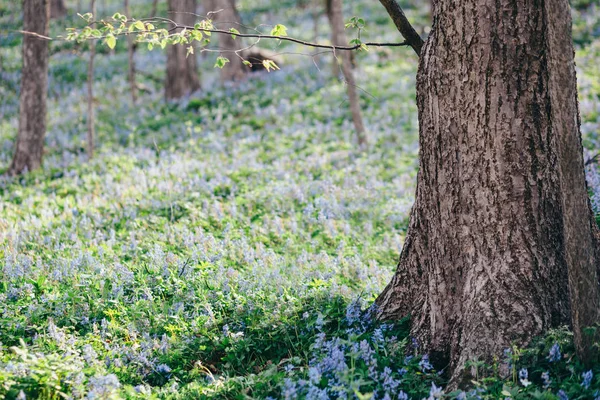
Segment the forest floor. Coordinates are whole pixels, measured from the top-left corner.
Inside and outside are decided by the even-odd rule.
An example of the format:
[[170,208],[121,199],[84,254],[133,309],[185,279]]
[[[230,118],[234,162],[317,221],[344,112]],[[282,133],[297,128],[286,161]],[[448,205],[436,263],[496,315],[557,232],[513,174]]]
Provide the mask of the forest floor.
[[[57,41],[51,44],[48,123],[44,169],[16,178],[0,177],[0,397],[15,398],[21,391],[30,398],[132,398],[358,398],[488,398],[593,399],[600,388],[600,365],[587,373],[573,357],[570,333],[565,329],[554,332],[525,349],[507,349],[506,358],[493,365],[473,364],[479,377],[466,392],[443,395],[443,374],[433,368],[407,335],[406,321],[383,325],[371,319],[368,308],[392,276],[403,241],[414,196],[418,153],[418,126],[415,99],[416,58],[409,49],[373,50],[359,54],[357,76],[370,145],[366,151],[358,150],[346,102],[344,84],[332,74],[332,55],[305,56],[312,51],[280,43],[260,43],[272,50],[306,55],[286,55],[280,72],[251,74],[243,84],[220,86],[212,52],[199,56],[203,90],[178,104],[165,104],[163,97],[164,53],[140,48],[136,55],[141,95],[137,105],[130,101],[125,41],[119,41],[113,54],[100,45],[94,80],[97,152],[91,161],[85,153],[87,46]],[[593,4],[574,12],[582,125],[587,159],[600,151],[600,7]],[[20,36],[8,32],[19,25],[17,3],[0,1],[0,166],[8,168],[18,125],[18,89],[20,81]],[[290,36],[312,40],[314,28],[309,9],[297,9],[295,1],[280,1],[274,11],[270,1],[241,1],[241,16],[250,25],[284,23]],[[367,21],[366,37],[384,41],[400,40],[380,5],[365,0],[352,2],[346,15],[359,15]],[[594,207],[600,211],[600,178],[595,163],[587,170]],[[428,24],[428,11],[413,4],[405,3],[409,16],[422,32]],[[72,15],[51,25],[54,36],[80,22]],[[149,2],[134,1],[133,15],[148,15]],[[116,1],[104,1],[105,16],[120,10]],[[512,375],[499,377],[498,364],[509,364]],[[327,41],[328,30],[320,29],[318,40]],[[325,16],[320,16],[318,26],[327,26]]]

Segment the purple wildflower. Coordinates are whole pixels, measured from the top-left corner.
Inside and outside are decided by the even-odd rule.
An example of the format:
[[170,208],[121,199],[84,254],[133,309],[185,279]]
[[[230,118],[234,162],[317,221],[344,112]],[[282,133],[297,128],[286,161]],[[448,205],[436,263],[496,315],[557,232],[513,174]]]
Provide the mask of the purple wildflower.
[[566,393],[561,389],[557,394],[559,400],[569,400],[569,399]]
[[541,373],[541,377],[543,381],[543,387],[544,389],[548,389],[551,383],[551,379],[548,371]]
[[423,372],[427,372],[434,368],[433,367],[429,361],[429,357],[426,353],[426,355],[424,355],[419,363],[419,366],[422,371]]
[[551,348],[547,357],[545,358],[547,358],[549,362],[555,362],[560,361],[561,357],[561,355],[560,346],[556,342]]
[[590,370],[588,370],[588,371],[582,374],[583,382],[582,380],[581,386],[585,388],[585,389],[589,389],[593,376],[593,372]]

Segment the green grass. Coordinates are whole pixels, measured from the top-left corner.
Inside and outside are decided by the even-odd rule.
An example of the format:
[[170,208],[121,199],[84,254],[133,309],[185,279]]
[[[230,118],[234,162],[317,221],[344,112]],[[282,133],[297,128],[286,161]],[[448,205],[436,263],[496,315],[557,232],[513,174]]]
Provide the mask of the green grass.
[[[200,59],[203,91],[179,104],[165,104],[162,97],[163,54],[140,49],[138,82],[146,87],[137,106],[130,103],[126,78],[127,57],[121,40],[114,54],[100,53],[95,72],[97,155],[90,161],[85,154],[87,46],[52,43],[45,168],[22,177],[0,181],[0,397],[16,398],[21,390],[31,399],[63,397],[199,399],[203,398],[313,398],[370,398],[369,393],[401,399],[400,390],[412,398],[428,397],[433,384],[444,385],[444,376],[429,368],[407,334],[408,320],[385,326],[369,318],[369,307],[391,278],[406,231],[415,188],[418,148],[415,90],[416,59],[407,49],[359,54],[358,82],[371,147],[366,151],[358,150],[346,104],[344,85],[331,75],[330,56],[317,57],[318,70],[309,57],[286,57],[282,72],[254,75],[237,87],[220,87],[212,56]],[[477,365],[479,378],[468,388],[467,398],[556,399],[562,389],[572,398],[593,398],[599,382],[595,376],[589,389],[581,386],[584,369],[574,358],[569,331],[560,330],[490,366]],[[16,133],[20,58],[19,38],[2,37],[0,163],[8,167]],[[578,57],[584,142],[590,152],[598,148],[598,39],[584,39]],[[367,36],[393,42],[399,39],[381,6],[364,1],[348,4],[348,14],[362,15],[369,21]],[[272,18],[287,25],[289,34],[311,40],[312,22],[306,12],[287,3]],[[250,24],[264,23],[266,1],[240,1],[243,19]],[[427,10],[412,3],[405,8],[420,30],[429,23]],[[16,6],[0,0],[0,25],[15,28],[20,20],[7,14]],[[561,361],[550,362],[546,356],[555,343],[561,347]],[[520,368],[528,368],[531,385],[525,387],[517,375]],[[75,22],[68,19],[51,23],[54,34]],[[133,4],[135,12],[147,13],[150,2]],[[553,380],[546,390],[541,374],[547,370]],[[107,10],[118,11],[119,4],[106,0]]]

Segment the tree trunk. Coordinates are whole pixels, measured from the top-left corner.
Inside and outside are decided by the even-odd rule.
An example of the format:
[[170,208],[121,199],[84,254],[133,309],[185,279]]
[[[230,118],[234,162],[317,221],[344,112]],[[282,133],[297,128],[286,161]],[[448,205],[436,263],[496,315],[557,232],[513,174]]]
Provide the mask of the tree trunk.
[[153,0],[152,4],[151,17],[155,17],[157,13],[158,4],[158,0]]
[[[135,76],[136,74],[135,61],[134,57],[135,53],[135,46],[134,40],[135,40],[133,35],[127,35],[128,49],[128,78],[130,86],[130,91],[132,99],[132,103],[135,104],[137,100],[137,89]],[[124,0],[124,9],[125,15],[129,18],[131,18],[129,6],[129,0]]]
[[[167,46],[167,67],[165,87],[165,97],[167,101],[188,96],[200,88],[196,56],[192,54],[186,57],[187,49],[188,45],[179,44]],[[196,0],[168,0],[169,12],[169,18],[182,25],[193,26],[196,20]]]
[[317,43],[319,39],[319,27],[321,14],[321,10],[319,6],[319,2],[316,3],[318,4],[313,4],[312,2],[309,4],[311,8],[311,15],[313,22],[313,42]]
[[433,29],[421,52],[417,83],[417,98],[420,128],[420,166],[415,203],[412,210],[408,233],[395,276],[377,300],[381,317],[385,319],[411,315],[413,335],[441,368],[447,366],[454,386],[466,378],[465,361],[476,359],[490,361],[513,343],[525,345],[534,337],[572,320],[578,352],[582,357],[590,341],[580,335],[582,328],[598,321],[599,304],[595,229],[584,178],[568,0],[538,3],[520,0],[436,0],[433,11]]
[[[87,153],[90,160],[93,156],[94,150],[95,124],[93,89],[94,71],[94,64],[96,45],[96,43],[93,39],[90,43],[90,51],[88,68],[87,83],[88,100],[87,107],[88,111],[87,120]],[[96,4],[95,0],[90,0],[90,8],[93,15],[96,16]]]
[[[236,54],[236,50],[240,50],[240,38],[235,39],[230,35],[220,35],[218,39],[219,43],[219,49],[223,50],[223,55],[230,60],[220,71],[221,82],[234,81],[240,81],[250,69],[244,65],[241,58]],[[241,31],[241,20],[239,15],[236,10],[235,0],[205,0],[205,6],[207,13],[214,23],[219,29],[227,30],[234,28]]]
[[[20,174],[25,170],[31,171],[41,166],[43,156],[44,138],[46,131],[46,124],[48,69],[48,41],[32,35],[24,34],[22,55],[23,61],[20,98],[19,129],[13,159],[8,173],[12,175]],[[23,31],[37,33],[44,36],[48,36],[48,25],[50,9],[49,0],[24,0],[23,5]]]
[[[334,5],[334,0],[325,0],[325,8],[326,14],[330,22],[331,30],[331,39],[332,43],[346,46],[349,45],[345,33],[345,23],[343,19],[343,7],[341,3],[338,5]],[[340,71],[339,62],[336,52],[334,54],[332,68],[332,75],[338,77],[342,71]],[[339,17],[342,21],[341,30],[339,26],[336,30],[332,22],[334,17],[333,13],[334,11],[334,7],[339,8]],[[351,61],[351,68],[354,69],[356,65],[355,54],[354,52],[349,52],[349,56]],[[341,33],[342,37],[339,37]]]
[[[353,72],[352,65],[351,52],[346,51],[334,52],[336,65],[340,65],[346,83],[347,91],[353,123],[356,131],[359,145],[363,146],[367,144],[367,140],[365,132],[355,78]],[[330,20],[332,35],[332,43],[335,45],[340,45],[347,46],[348,42],[345,34],[344,27],[342,0],[328,0],[328,16]]]
[[600,248],[598,227],[594,220],[586,184],[581,138],[573,44],[571,34],[571,16],[568,0],[544,3],[544,11],[548,26],[547,41],[549,80],[549,95],[552,106],[551,113],[551,122],[557,136],[561,183],[566,262],[568,266],[569,286],[574,341],[579,358],[589,366],[598,359],[598,349],[592,345],[600,339],[600,334],[588,335],[584,334],[584,329],[600,321],[600,293],[599,288]]
[[60,18],[66,15],[67,11],[66,7],[64,3],[64,0],[50,0],[50,18]]

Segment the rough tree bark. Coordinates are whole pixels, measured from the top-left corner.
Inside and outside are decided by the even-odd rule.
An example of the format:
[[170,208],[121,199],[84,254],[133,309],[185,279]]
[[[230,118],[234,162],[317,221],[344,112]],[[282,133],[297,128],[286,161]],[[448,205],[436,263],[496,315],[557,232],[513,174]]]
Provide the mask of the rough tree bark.
[[66,15],[67,11],[66,7],[64,3],[64,0],[50,0],[50,18],[60,18]]
[[[224,51],[224,56],[230,60],[220,72],[221,82],[233,81],[237,81],[242,79],[249,68],[243,65],[242,59],[235,54],[235,51],[240,49],[240,39],[235,39],[230,35],[220,35],[218,39],[219,43],[219,48]],[[241,31],[241,19],[236,9],[235,0],[205,0],[205,9],[208,15],[219,29],[229,30],[231,27]]]
[[[19,129],[13,158],[8,173],[12,175],[20,174],[25,170],[31,171],[41,166],[43,156],[44,138],[46,131],[46,124],[48,69],[48,41],[30,34],[24,34],[23,39],[22,56],[23,62],[20,97]],[[48,25],[50,10],[49,0],[24,0],[23,5],[23,31],[48,36]]]
[[[359,97],[357,91],[356,82],[353,71],[351,53],[347,51],[343,51],[336,54],[335,60],[340,66],[345,80],[351,113],[358,140],[359,146],[364,146],[368,143],[363,122]],[[332,35],[332,43],[335,45],[348,45],[348,41],[345,34],[344,27],[342,0],[328,0],[327,14],[330,20]]]
[[[179,45],[171,45],[167,47],[167,66],[165,86],[165,97],[167,101],[181,98],[189,95],[200,88],[200,84],[196,56],[192,55],[186,58],[187,48],[190,45]],[[196,20],[196,0],[168,0],[169,13],[169,17],[177,23],[182,25],[193,26]]]
[[436,0],[433,11],[433,29],[422,50],[418,44],[412,47],[421,54],[417,82],[417,98],[420,128],[420,166],[415,203],[412,210],[408,233],[395,276],[377,301],[382,318],[397,318],[410,314],[414,336],[440,367],[448,367],[454,386],[468,376],[464,362],[476,358],[489,361],[514,342],[522,345],[551,328],[572,322],[578,354],[589,362],[594,356],[588,339],[581,335],[582,329],[598,321],[599,303],[595,227],[586,190],[579,124],[570,16],[568,0],[545,1],[507,0]]
[[544,2],[544,14],[547,20],[547,41],[549,80],[549,97],[552,105],[551,112],[551,122],[557,136],[560,170],[566,259],[568,267],[570,301],[575,345],[580,358],[588,365],[598,360],[598,349],[592,345],[600,338],[598,332],[594,335],[584,335],[584,329],[600,322],[600,291],[598,287],[600,262],[600,233],[593,217],[585,179],[584,164],[582,149],[573,44],[571,34],[571,15],[568,0],[553,2]]

